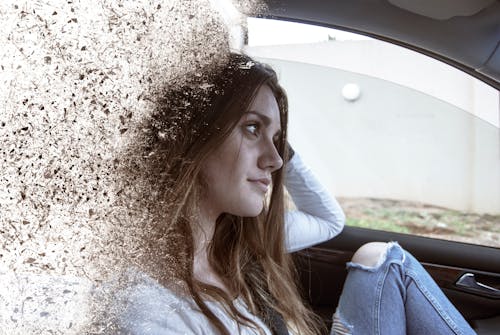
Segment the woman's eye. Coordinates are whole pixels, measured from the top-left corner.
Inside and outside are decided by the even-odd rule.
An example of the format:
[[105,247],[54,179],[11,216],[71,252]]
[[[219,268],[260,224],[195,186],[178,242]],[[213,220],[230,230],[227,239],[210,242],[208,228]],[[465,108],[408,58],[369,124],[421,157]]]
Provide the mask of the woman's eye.
[[246,128],[251,134],[256,135],[258,134],[258,124],[248,124],[250,125],[246,125]]

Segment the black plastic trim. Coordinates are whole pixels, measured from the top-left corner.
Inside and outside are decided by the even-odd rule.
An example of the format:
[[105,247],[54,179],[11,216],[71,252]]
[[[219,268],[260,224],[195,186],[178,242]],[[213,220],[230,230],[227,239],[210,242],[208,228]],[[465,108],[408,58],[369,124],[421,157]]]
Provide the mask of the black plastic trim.
[[430,238],[413,235],[381,231],[377,230],[346,226],[341,234],[331,240],[317,246],[334,250],[339,249],[345,251],[355,251],[362,245],[368,242],[375,241],[396,241],[403,247],[415,256],[419,261],[423,262],[470,269],[495,273],[500,274],[500,248],[496,248],[472,244]]

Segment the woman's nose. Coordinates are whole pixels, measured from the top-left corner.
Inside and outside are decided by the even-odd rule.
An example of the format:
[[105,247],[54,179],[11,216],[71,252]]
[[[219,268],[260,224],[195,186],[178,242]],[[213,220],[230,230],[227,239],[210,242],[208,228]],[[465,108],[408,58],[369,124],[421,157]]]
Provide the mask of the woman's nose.
[[263,169],[270,169],[272,173],[273,172],[279,169],[283,166],[283,160],[278,151],[273,141],[270,141],[270,143],[267,143],[266,148],[263,154],[260,158],[260,162],[259,167]]

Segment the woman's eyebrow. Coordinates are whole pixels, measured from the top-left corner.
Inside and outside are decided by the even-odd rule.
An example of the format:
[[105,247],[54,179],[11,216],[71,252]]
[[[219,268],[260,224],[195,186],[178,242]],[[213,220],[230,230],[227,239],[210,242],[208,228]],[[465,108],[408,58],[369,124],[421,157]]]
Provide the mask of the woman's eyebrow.
[[[256,111],[252,110],[251,111],[247,111],[246,114],[253,114],[259,117],[263,122],[266,127],[267,127],[271,124],[271,120],[268,116]],[[281,131],[281,128],[279,128],[274,136],[276,136],[280,135]]]

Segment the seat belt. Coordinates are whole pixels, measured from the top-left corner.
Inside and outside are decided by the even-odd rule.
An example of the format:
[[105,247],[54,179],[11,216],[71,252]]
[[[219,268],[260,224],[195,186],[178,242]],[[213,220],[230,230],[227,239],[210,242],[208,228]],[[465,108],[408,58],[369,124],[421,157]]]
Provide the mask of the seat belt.
[[281,314],[279,313],[273,308],[269,306],[265,306],[265,311],[268,316],[267,320],[268,320],[269,324],[268,325],[271,329],[273,335],[289,335],[289,333],[285,322]]

